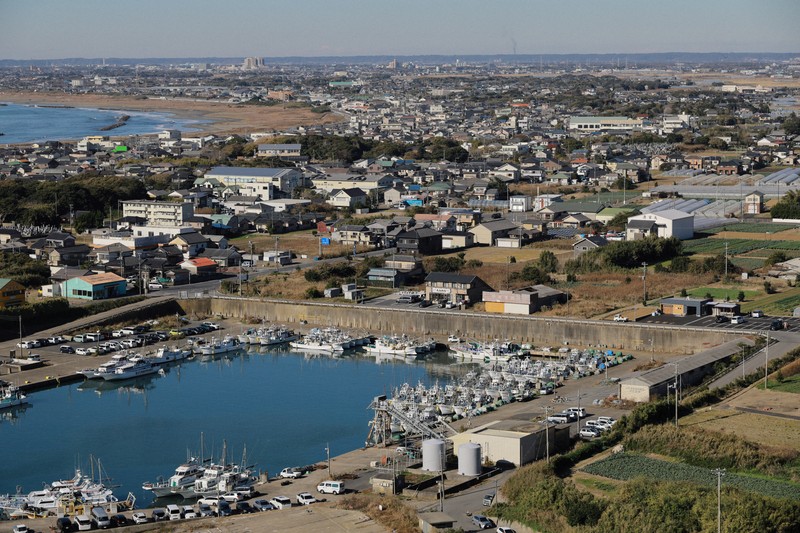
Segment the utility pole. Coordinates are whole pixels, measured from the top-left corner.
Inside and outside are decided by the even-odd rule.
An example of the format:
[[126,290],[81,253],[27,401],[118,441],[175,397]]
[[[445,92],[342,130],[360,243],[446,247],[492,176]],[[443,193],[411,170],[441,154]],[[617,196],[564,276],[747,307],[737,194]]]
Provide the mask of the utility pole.
[[767,378],[768,374],[768,359],[770,339],[769,336],[769,332],[768,330],[766,336],[765,359],[764,382],[764,389],[767,390],[768,386],[768,382]]
[[717,533],[721,533],[721,479],[725,474],[725,469],[718,468],[711,471],[717,476],[717,494],[718,498],[717,519]]
[[331,467],[330,448],[329,443],[326,443],[326,447],[325,450],[327,455],[327,459],[328,475],[330,479],[332,476],[331,471]]
[[[643,262],[642,264],[643,270],[643,277],[642,275],[643,283],[643,305],[647,306],[647,299],[646,282],[647,266],[647,262]],[[636,318],[634,315],[634,320],[636,320]]]
[[[675,392],[675,427],[678,428],[678,405],[679,401],[678,386],[678,364],[674,362],[666,364],[673,365],[675,370],[674,377],[674,382],[672,386]],[[668,388],[669,391],[669,385]]]
[[546,460],[549,465],[550,460],[549,437],[549,431],[550,423],[547,419],[551,410],[554,408],[550,406],[544,406],[543,409],[545,412],[545,422],[546,444]]
[[726,240],[725,245],[725,256],[724,275],[724,279],[727,280],[728,274],[728,243]]

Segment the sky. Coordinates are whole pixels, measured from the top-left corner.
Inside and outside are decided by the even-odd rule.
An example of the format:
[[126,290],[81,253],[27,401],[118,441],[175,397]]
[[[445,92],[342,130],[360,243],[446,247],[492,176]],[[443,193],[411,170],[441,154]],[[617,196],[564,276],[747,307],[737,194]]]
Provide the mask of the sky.
[[170,57],[317,56],[388,55],[471,55],[516,54],[698,52],[800,52],[800,0],[257,0],[0,0],[0,59],[41,59],[121,57],[132,58]]

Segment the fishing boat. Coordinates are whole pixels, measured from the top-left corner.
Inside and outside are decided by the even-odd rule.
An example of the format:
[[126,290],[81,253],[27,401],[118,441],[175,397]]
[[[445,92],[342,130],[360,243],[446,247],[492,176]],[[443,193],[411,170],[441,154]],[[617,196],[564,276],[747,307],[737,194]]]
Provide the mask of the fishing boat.
[[260,336],[260,346],[269,346],[287,343],[298,340],[298,335],[293,331],[283,326],[276,326],[270,328]]
[[129,362],[129,358],[130,354],[126,353],[119,353],[121,354],[116,354],[108,361],[93,369],[85,369],[76,371],[77,374],[81,374],[88,379],[105,379],[106,376],[112,374],[118,368],[124,364]]
[[229,335],[220,341],[216,339],[212,338],[211,342],[200,349],[200,353],[203,355],[217,355],[232,352],[240,349],[240,345],[237,339]]
[[151,374],[157,373],[158,367],[146,360],[142,359],[129,362],[115,369],[113,373],[103,377],[107,381],[118,381],[135,378]]
[[192,352],[188,349],[175,348],[171,349],[165,346],[160,348],[153,354],[148,357],[148,361],[155,365],[163,365],[168,363],[182,360],[188,358]]
[[142,485],[143,490],[151,491],[158,498],[172,495],[188,488],[193,488],[196,480],[203,475],[205,469],[199,460],[191,458],[187,462],[182,464],[177,467],[173,475],[167,480],[159,479],[155,483],[147,482]]
[[27,404],[27,396],[23,394],[16,386],[10,384],[0,389],[0,410],[15,407],[22,405]]

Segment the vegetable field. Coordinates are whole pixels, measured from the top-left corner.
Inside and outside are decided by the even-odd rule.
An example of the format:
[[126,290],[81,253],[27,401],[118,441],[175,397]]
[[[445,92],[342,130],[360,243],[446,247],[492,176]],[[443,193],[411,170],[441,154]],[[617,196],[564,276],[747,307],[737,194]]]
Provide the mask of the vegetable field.
[[753,223],[752,223],[738,223],[702,230],[703,233],[715,234],[725,231],[730,231],[746,233],[767,233],[774,234],[785,230],[794,229],[798,226],[791,224]]
[[[636,478],[644,478],[662,481],[685,481],[715,487],[717,479],[712,470],[682,463],[659,460],[636,454],[620,453],[586,466],[583,470],[588,473],[618,480],[628,480]],[[745,491],[754,492],[777,498],[800,500],[800,484],[727,472],[722,482],[724,486],[732,486]]]

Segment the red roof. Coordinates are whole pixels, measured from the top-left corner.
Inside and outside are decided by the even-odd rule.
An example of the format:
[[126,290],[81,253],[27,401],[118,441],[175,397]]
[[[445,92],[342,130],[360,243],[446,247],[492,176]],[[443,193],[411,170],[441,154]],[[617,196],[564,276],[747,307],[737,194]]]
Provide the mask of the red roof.
[[191,260],[186,261],[196,267],[216,266],[216,262],[208,258],[196,258]]

